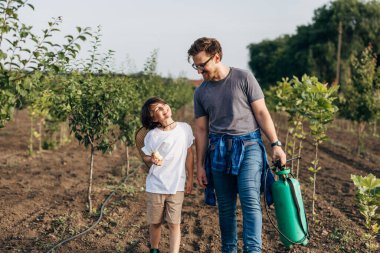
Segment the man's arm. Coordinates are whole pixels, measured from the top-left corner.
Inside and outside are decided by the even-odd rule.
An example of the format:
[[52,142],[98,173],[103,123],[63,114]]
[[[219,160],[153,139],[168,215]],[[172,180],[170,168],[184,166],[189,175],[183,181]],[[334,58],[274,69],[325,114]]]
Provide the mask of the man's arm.
[[205,188],[207,184],[207,180],[204,166],[205,156],[207,148],[208,142],[208,118],[207,116],[203,116],[195,119],[195,134],[196,154],[197,176],[197,180],[199,185],[203,188]]
[[[278,139],[272,119],[268,110],[266,106],[264,98],[251,102],[251,106],[255,116],[255,118],[261,129],[271,143],[272,143],[278,140]],[[273,152],[272,157],[273,161],[280,159],[283,166],[286,162],[286,155],[282,149],[282,148],[278,146],[273,146],[275,147],[272,147]]]
[[192,147],[189,147],[187,150],[187,154],[186,161],[185,165],[187,170],[186,190],[186,193],[189,194],[192,192],[193,184],[193,175],[194,161]]

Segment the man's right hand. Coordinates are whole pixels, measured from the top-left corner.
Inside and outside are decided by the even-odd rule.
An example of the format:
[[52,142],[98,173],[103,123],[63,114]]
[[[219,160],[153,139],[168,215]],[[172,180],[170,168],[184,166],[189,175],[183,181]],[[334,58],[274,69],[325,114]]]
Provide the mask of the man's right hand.
[[197,180],[200,187],[205,188],[206,188],[207,182],[208,184],[204,165],[205,157],[207,153],[208,137],[208,118],[207,116],[203,116],[195,119],[195,142],[196,146],[197,162]]
[[281,165],[285,165],[286,163],[286,155],[282,148],[278,146],[273,146],[275,147],[272,147],[273,154],[272,157],[272,161],[280,160],[281,161]]
[[206,188],[208,182],[207,181],[206,173],[204,167],[202,167],[198,166],[197,171],[197,179],[199,186],[203,188],[203,189]]

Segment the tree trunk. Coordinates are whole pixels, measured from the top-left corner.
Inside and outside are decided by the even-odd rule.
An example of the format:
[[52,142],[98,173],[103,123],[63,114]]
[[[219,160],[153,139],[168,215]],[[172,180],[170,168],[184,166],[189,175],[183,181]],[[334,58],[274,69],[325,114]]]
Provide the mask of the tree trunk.
[[314,172],[313,185],[313,190],[312,205],[312,210],[313,220],[315,220],[316,212],[315,213],[315,208],[316,192],[316,178],[317,174],[315,173]]
[[20,123],[19,116],[19,111],[20,110],[16,109],[13,116],[15,117],[13,117],[16,127],[16,129],[19,129],[19,121]]
[[68,122],[64,122],[60,123],[59,146],[61,146],[67,143],[68,143],[69,137],[67,128],[68,126]]
[[127,143],[125,144],[126,150],[126,176],[128,177],[130,166],[130,161],[129,152],[129,148],[127,144]]
[[91,196],[92,188],[93,172],[93,168],[94,152],[95,152],[93,144],[91,144],[91,150],[90,165],[89,182],[88,191],[88,195],[89,211],[90,215],[92,212],[92,201]]
[[377,133],[377,120],[375,120],[373,124],[373,136],[378,136]]
[[[296,178],[298,181],[299,175],[300,159],[299,160],[298,158],[297,163],[297,167]],[[301,157],[302,143],[302,139],[301,139],[299,144],[299,148],[298,157]]]
[[279,128],[277,123],[274,123],[275,127],[276,134],[278,139],[280,139],[279,132]]
[[338,40],[337,57],[336,73],[336,77],[335,80],[334,85],[339,85],[340,79],[340,70],[341,54],[342,36],[342,21],[339,21],[338,30]]
[[285,143],[285,150],[284,151],[286,155],[287,153],[287,148],[289,133],[289,129],[287,132]]
[[318,167],[318,143],[316,143],[315,146],[316,153],[315,154],[314,167],[314,171],[313,188],[312,206],[312,207],[313,221],[315,216],[316,215],[315,210],[316,190],[316,179],[317,173],[316,171]]
[[63,138],[64,132],[63,134],[64,130],[63,123],[60,123],[59,139],[59,146],[62,146],[63,144]]
[[[294,144],[293,142],[292,156],[294,156],[296,147],[296,139],[294,136],[293,138]],[[290,173],[293,173],[294,169],[293,171],[294,167],[294,160],[292,160],[291,163],[291,168]]]
[[33,118],[34,117],[30,116],[30,124],[31,122],[30,128],[30,132],[29,147],[29,155],[32,155],[33,153],[33,130],[34,132],[33,123]]
[[357,155],[358,157],[361,153],[362,149],[362,134],[365,128],[366,123],[364,122],[358,122],[357,125]]
[[39,123],[38,127],[39,125],[39,152],[43,151],[42,150],[42,131],[44,119],[42,119],[44,118],[40,119]]

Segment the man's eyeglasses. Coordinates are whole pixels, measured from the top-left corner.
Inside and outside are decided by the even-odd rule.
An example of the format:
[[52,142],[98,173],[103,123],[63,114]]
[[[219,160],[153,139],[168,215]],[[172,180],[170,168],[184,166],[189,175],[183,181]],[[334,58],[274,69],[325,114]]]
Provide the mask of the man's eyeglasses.
[[193,62],[192,67],[196,70],[198,70],[202,71],[206,68],[205,67],[207,64],[215,55],[212,55],[207,61],[198,65],[197,65],[194,63]]

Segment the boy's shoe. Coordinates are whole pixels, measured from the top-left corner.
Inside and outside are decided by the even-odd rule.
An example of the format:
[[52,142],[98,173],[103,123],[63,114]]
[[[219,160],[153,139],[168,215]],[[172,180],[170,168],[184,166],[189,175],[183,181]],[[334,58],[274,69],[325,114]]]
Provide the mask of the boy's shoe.
[[159,249],[150,249],[150,252],[148,253],[160,253]]

